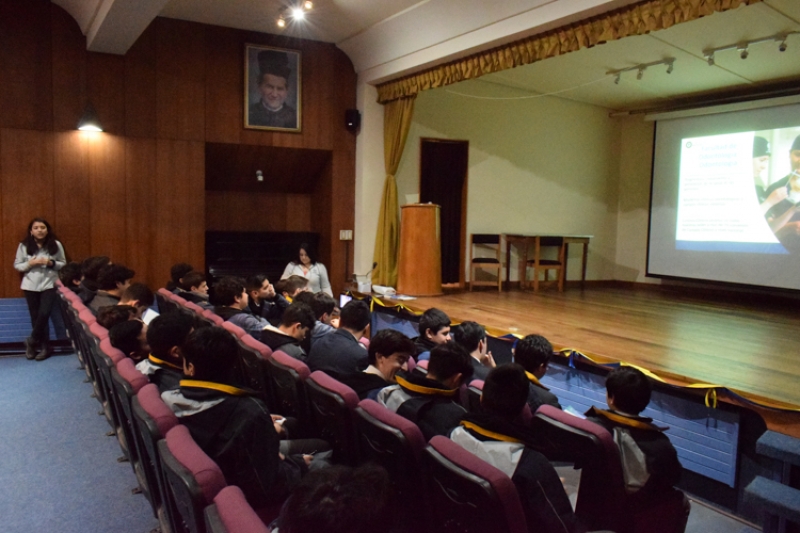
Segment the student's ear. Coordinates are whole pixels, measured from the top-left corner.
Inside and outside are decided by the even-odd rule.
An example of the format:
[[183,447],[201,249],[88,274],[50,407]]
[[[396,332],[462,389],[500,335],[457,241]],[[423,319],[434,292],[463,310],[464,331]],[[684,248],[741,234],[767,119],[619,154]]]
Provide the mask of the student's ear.
[[190,292],[192,292],[197,291],[199,287],[197,286],[191,286],[190,288]]
[[425,329],[423,336],[426,339],[431,340],[433,336],[433,335],[431,332],[430,328],[426,328],[428,329]]
[[170,349],[168,353],[170,357],[174,359],[174,360],[178,360],[182,357],[181,355],[179,346],[176,345],[171,348]]
[[184,369],[184,373],[186,376],[193,377],[195,374],[195,368],[193,364],[189,363],[184,360],[184,364],[183,365]]

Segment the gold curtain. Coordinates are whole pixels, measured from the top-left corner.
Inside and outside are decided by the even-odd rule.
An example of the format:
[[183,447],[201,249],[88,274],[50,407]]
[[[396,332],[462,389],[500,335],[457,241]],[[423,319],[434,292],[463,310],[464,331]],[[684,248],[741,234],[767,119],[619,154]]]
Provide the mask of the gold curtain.
[[706,16],[763,1],[759,0],[647,0],[620,9],[498,47],[403,78],[378,85],[378,102],[383,103],[416,95],[421,91],[453,84],[465,80],[531,63],[629,36],[641,35]]
[[377,264],[372,276],[375,284],[395,287],[397,282],[397,268],[399,245],[399,209],[395,177],[401,158],[409,131],[414,108],[415,96],[394,99],[384,105],[384,155],[386,175],[378,222],[373,261]]

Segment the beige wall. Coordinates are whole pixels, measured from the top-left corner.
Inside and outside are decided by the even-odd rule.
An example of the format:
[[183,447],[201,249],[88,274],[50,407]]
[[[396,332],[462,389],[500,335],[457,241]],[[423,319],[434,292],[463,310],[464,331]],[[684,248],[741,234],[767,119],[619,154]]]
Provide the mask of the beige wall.
[[[407,195],[418,195],[420,137],[433,137],[466,140],[470,142],[467,233],[522,233],[593,234],[588,265],[588,279],[614,279],[616,271],[620,164],[620,123],[608,117],[608,110],[553,97],[506,100],[482,100],[460,96],[452,93],[509,97],[531,96],[525,93],[477,80],[446,88],[421,92],[417,99],[412,126],[397,178],[400,204],[406,204]],[[574,279],[580,275],[579,247],[572,247],[569,278]],[[649,166],[646,177],[649,185]]]

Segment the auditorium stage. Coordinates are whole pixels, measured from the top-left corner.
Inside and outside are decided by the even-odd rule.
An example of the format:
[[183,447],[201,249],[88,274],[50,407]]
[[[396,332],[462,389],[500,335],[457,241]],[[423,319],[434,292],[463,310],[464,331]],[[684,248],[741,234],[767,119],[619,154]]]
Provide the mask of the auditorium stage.
[[[800,408],[800,308],[797,301],[764,302],[748,301],[742,294],[691,294],[687,289],[643,288],[629,284],[608,284],[568,287],[562,294],[553,289],[538,292],[480,290],[459,292],[437,297],[423,297],[404,303],[416,311],[436,306],[446,312],[454,322],[473,320],[493,330],[519,334],[539,333],[547,337],[556,349],[571,348],[602,362],[619,360],[645,367],[673,384],[708,383],[723,386],[760,403],[778,407]],[[800,415],[772,413],[783,421],[780,425],[800,423]]]

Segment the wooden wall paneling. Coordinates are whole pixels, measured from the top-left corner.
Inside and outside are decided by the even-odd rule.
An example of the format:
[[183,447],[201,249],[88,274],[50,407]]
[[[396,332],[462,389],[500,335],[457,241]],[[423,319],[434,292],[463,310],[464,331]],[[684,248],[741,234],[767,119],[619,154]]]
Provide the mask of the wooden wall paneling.
[[51,130],[53,125],[52,58],[50,12],[49,2],[42,0],[0,0],[0,70],[2,74],[0,86],[0,127],[42,130]]
[[157,276],[166,279],[171,265],[178,262],[188,262],[198,268],[205,266],[204,253],[205,222],[204,157],[204,143],[197,141],[183,141],[164,139],[158,139],[156,145],[156,180],[157,188],[154,194],[155,206],[154,226],[156,230],[151,253],[155,256],[154,268]]
[[109,54],[88,52],[88,67],[87,94],[89,102],[94,106],[103,129],[106,134],[122,135],[125,131],[125,78],[124,57]]
[[55,131],[75,130],[87,102],[87,62],[86,41],[75,20],[63,8],[51,3],[52,47],[53,127]]
[[88,134],[85,132],[88,145],[90,200],[91,255],[108,255],[113,262],[127,265],[126,218],[125,155],[125,141],[124,137],[103,133]]
[[[12,129],[1,129],[0,134],[0,186],[2,202],[2,223],[5,241],[0,255],[4,269],[11,268],[19,241],[24,237],[26,228],[31,219],[37,216],[45,217],[50,223],[54,225],[55,216],[53,178],[53,140],[51,134],[39,131]],[[3,297],[13,297],[22,295],[19,289],[20,278],[12,272],[4,278]]]
[[154,255],[151,250],[158,228],[155,224],[156,216],[156,143],[155,139],[127,138],[125,153],[125,202],[127,258],[127,265],[136,271],[136,279],[146,283],[153,289],[163,286],[167,278],[165,273],[156,271],[154,263]]
[[313,231],[311,217],[312,196],[303,194],[259,193],[232,191],[206,191],[206,229],[218,231]]
[[205,69],[210,75],[206,76],[205,89],[205,141],[210,142],[239,143],[244,119],[243,115],[244,44],[241,37],[241,32],[227,28],[208,26],[205,33]]
[[312,231],[311,212],[312,199],[311,195],[291,194],[286,194],[286,209],[287,213],[286,222],[286,231],[290,231],[303,232]]
[[155,22],[157,31],[157,99],[156,103],[157,115],[156,133],[159,139],[205,140],[205,62],[204,55],[206,26],[199,24],[171,19],[157,18]]
[[[3,181],[2,148],[2,130],[0,130],[0,246],[3,250],[13,248],[13,240],[11,232],[6,231],[3,216],[3,201],[4,197],[2,185]],[[5,264],[6,268],[0,268],[0,298],[5,297],[6,277],[14,275],[9,266]],[[0,251],[0,261],[5,260],[5,256]]]
[[140,36],[124,57],[124,98],[125,120],[125,134],[129,137],[138,137],[155,138],[156,134],[157,115],[156,96],[156,51],[157,35],[156,24],[151,24]]
[[97,134],[74,130],[53,133],[54,153],[54,176],[55,220],[53,224],[70,260],[81,261],[91,255],[91,232],[90,221],[91,203],[88,160],[89,138]]
[[[331,255],[332,245],[331,237],[333,230],[331,223],[331,214],[333,210],[334,198],[332,194],[332,162],[330,162],[321,173],[315,190],[312,196],[311,207],[311,217],[312,231],[320,233],[320,238],[317,253],[320,259],[328,269],[334,292],[338,290],[340,286],[333,283],[342,275],[336,274],[344,267],[337,267],[335,260]],[[338,242],[338,232],[336,236]]]

